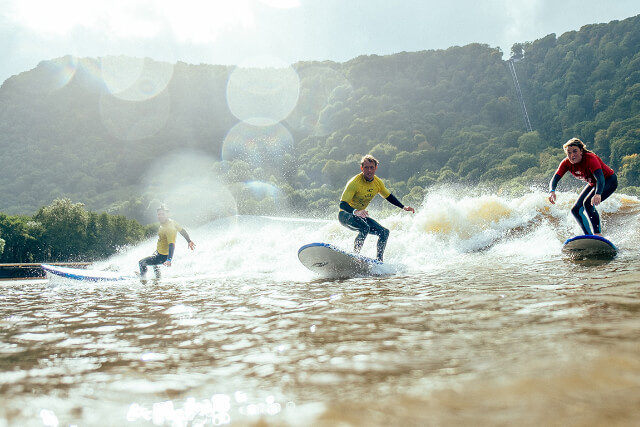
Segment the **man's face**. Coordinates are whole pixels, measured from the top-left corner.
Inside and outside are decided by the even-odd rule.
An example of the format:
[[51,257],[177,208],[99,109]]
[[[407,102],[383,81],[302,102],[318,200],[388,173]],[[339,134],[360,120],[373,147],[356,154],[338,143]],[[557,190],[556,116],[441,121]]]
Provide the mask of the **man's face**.
[[361,169],[362,171],[364,176],[367,181],[372,181],[375,175],[376,170],[377,166],[374,162],[366,160],[362,163]]
[[157,215],[159,222],[163,224],[164,223],[167,221],[168,217],[168,212],[164,210],[161,209],[157,211]]

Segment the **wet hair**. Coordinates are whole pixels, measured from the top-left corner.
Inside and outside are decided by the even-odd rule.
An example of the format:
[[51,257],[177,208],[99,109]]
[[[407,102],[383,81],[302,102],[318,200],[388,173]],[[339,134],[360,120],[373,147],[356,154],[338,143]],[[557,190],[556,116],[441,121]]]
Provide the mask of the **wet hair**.
[[364,163],[368,161],[368,162],[372,162],[377,166],[379,162],[378,161],[376,158],[369,154],[366,155],[361,158],[361,166],[364,166]]
[[587,149],[585,144],[578,138],[572,138],[563,145],[563,149],[566,153],[568,147],[573,146],[580,148],[583,152],[587,153],[591,153],[591,151]]

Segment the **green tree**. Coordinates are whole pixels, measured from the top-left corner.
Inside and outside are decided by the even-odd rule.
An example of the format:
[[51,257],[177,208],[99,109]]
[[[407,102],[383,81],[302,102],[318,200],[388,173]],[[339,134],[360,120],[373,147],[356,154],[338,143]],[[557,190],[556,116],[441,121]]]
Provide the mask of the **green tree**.
[[87,248],[87,227],[89,216],[82,203],[74,203],[69,199],[57,199],[49,206],[41,208],[34,217],[34,220],[41,224],[44,229],[44,233],[42,237],[42,242],[48,253],[44,253],[49,259],[60,260],[60,259],[69,260],[76,258],[83,258]]
[[32,262],[37,261],[40,257],[40,246],[38,243],[41,236],[41,228],[27,217],[21,216],[10,216],[0,213],[0,235],[4,243],[4,249],[0,255],[0,261],[5,263],[24,262]]
[[517,140],[518,147],[521,151],[532,154],[536,154],[540,152],[544,147],[544,142],[540,136],[540,134],[536,129],[536,131],[525,133],[520,136]]
[[619,173],[621,184],[624,186],[640,186],[640,158],[639,154],[635,153],[623,157],[621,167]]
[[522,173],[531,168],[538,166],[538,156],[528,153],[516,153],[506,158],[503,164],[505,166],[513,165],[516,166],[517,170]]
[[614,139],[611,143],[611,156],[613,160],[612,165],[614,167],[619,167],[626,156],[632,155],[640,152],[640,139],[633,139],[626,136],[625,137],[619,138]]
[[358,173],[359,171],[357,163],[349,161],[342,161],[328,160],[322,170],[322,174],[324,175],[334,188],[339,188],[344,187],[349,179]]

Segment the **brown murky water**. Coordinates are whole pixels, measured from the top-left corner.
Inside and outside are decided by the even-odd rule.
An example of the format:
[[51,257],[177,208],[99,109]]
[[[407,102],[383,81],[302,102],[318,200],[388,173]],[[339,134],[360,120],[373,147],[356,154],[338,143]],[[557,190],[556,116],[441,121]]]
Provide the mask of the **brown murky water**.
[[[542,207],[532,220],[510,202],[511,218],[520,218],[520,224],[493,218],[474,229],[468,218],[458,218],[444,232],[436,211],[425,209],[424,217],[392,217],[385,220],[392,230],[386,262],[405,264],[405,273],[386,277],[333,280],[317,279],[295,260],[296,247],[309,241],[331,239],[347,248],[354,236],[330,221],[311,224],[257,218],[236,227],[218,224],[190,231],[200,250],[188,255],[182,247],[175,268],[160,281],[91,284],[61,280],[4,282],[0,288],[0,426],[252,425],[267,426],[581,425],[640,425],[640,278],[637,215],[613,206],[606,225],[621,252],[614,260],[592,262],[567,260],[560,252],[566,219],[560,213],[550,222]],[[122,254],[108,263],[129,267],[154,244]]]

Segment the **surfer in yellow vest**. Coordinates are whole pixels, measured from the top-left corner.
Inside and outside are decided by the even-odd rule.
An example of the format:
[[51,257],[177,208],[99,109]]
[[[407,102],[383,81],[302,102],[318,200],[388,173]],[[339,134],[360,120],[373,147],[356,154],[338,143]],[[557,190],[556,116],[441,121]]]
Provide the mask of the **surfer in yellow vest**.
[[171,267],[172,259],[174,254],[177,234],[178,232],[187,240],[189,249],[194,250],[196,245],[191,239],[186,230],[181,227],[177,222],[169,218],[169,212],[165,205],[161,205],[157,210],[157,215],[160,225],[158,232],[157,250],[154,254],[139,261],[140,274],[142,278],[145,276],[149,265],[153,265],[157,279],[160,277],[159,265],[163,265],[167,267]]
[[599,156],[588,150],[583,142],[577,138],[572,138],[563,145],[563,149],[567,157],[562,160],[549,185],[550,193],[548,199],[554,205],[556,201],[556,195],[555,191],[558,183],[565,173],[569,172],[578,179],[585,181],[586,185],[571,209],[572,213],[585,235],[591,235],[590,224],[594,235],[601,236],[600,219],[596,207],[610,196],[617,188],[618,182],[615,172],[601,160]]
[[392,204],[406,211],[415,213],[414,208],[402,204],[385,186],[381,179],[375,175],[379,161],[369,154],[363,157],[361,161],[361,173],[353,177],[347,184],[342,194],[340,202],[340,209],[338,217],[340,224],[350,229],[358,232],[354,244],[354,252],[359,253],[368,234],[378,235],[377,250],[377,260],[382,261],[386,244],[389,234],[389,230],[370,217],[366,209],[370,202],[378,193]]

